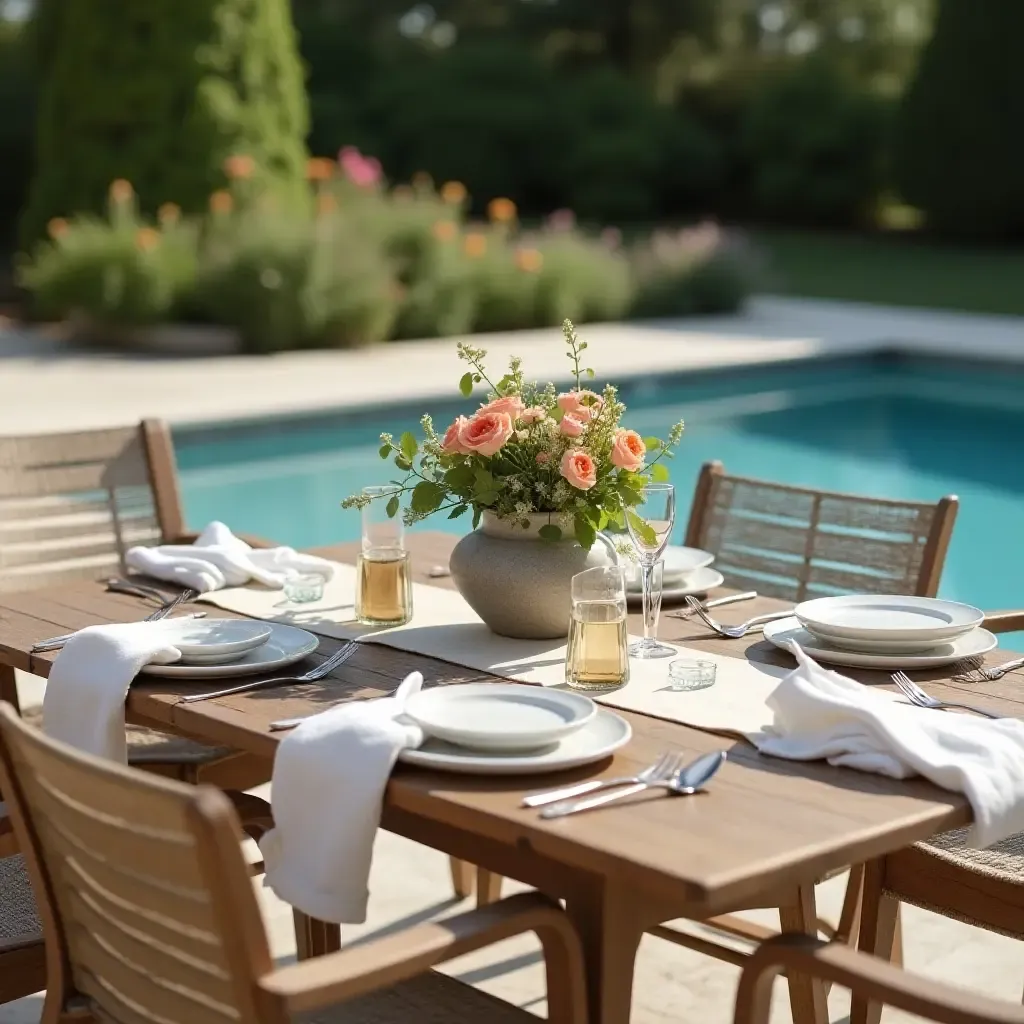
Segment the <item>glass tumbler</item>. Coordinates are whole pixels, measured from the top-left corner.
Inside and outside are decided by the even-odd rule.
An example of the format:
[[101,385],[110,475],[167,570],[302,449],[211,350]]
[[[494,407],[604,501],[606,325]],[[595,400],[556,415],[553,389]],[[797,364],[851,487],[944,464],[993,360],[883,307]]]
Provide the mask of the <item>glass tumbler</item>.
[[566,659],[566,682],[571,688],[583,690],[607,689],[625,684],[629,677],[625,575],[621,566],[591,568],[574,576],[571,582],[571,614]]
[[394,493],[394,486],[363,487],[363,494],[373,499],[362,508],[362,546],[357,561],[355,612],[357,621],[366,625],[395,626],[408,622],[412,616],[412,582],[409,556],[404,543],[404,527],[400,517],[389,518],[386,513],[386,499]]

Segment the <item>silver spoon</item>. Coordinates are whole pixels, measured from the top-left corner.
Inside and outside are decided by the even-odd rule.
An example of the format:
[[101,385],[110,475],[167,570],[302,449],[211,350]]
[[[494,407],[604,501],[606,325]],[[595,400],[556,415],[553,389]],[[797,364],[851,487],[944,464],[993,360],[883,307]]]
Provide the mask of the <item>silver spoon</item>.
[[726,751],[715,751],[698,758],[666,780],[653,780],[624,788],[612,793],[577,801],[564,801],[541,810],[541,817],[546,819],[562,817],[603,806],[649,789],[662,788],[675,795],[691,795],[703,788],[718,771],[727,758]]

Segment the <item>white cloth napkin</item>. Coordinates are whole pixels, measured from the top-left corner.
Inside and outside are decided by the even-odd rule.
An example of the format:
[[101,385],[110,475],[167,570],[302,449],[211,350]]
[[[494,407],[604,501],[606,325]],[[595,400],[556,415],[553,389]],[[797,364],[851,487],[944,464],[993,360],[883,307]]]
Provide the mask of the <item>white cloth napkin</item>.
[[43,730],[47,735],[93,755],[127,763],[124,703],[131,682],[144,665],[151,663],[165,664],[179,660],[181,652],[168,641],[168,635],[161,622],[139,622],[87,627],[74,634],[55,659],[45,688],[43,706]]
[[288,577],[304,573],[318,573],[329,579],[334,572],[332,563],[316,556],[300,553],[289,547],[256,549],[234,535],[224,523],[214,521],[207,526],[192,545],[162,545],[148,548],[140,546],[130,548],[125,555],[126,564],[137,572],[188,587],[202,593],[228,586],[235,587],[255,581],[271,589],[281,589]]
[[992,720],[913,707],[892,700],[840,674],[822,668],[794,644],[798,667],[782,680],[767,702],[774,715],[774,723],[757,745],[763,753],[796,760],[826,759],[829,763],[901,779],[921,775],[944,789],[963,793],[971,803],[975,823],[967,838],[968,845],[983,848],[1024,830],[1024,723],[1015,719]]
[[271,794],[274,828],[263,836],[259,845],[265,861],[266,883],[285,902],[315,918],[336,923],[361,923],[366,919],[370,865],[387,781],[401,750],[421,745],[424,735],[417,725],[401,717],[406,700],[421,689],[424,677],[417,671],[406,677],[393,697],[345,705],[308,718],[280,743],[274,760]]

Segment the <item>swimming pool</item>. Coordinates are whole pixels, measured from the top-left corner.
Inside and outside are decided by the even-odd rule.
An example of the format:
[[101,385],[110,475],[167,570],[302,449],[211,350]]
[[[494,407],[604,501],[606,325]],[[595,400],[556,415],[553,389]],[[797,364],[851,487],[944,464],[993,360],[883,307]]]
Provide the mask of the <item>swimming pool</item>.
[[[663,433],[676,418],[685,418],[688,430],[671,469],[680,494],[676,542],[684,530],[692,486],[701,463],[719,458],[731,472],[789,483],[908,500],[933,501],[946,494],[957,494],[962,502],[941,586],[940,595],[994,609],[1024,606],[1024,374],[1020,370],[983,368],[975,364],[883,356],[633,381],[621,389],[629,408],[625,423],[645,435]],[[198,527],[215,518],[234,527],[301,547],[354,539],[359,535],[358,513],[339,508],[341,499],[366,484],[385,482],[390,474],[377,455],[380,431],[417,430],[420,406],[174,430],[188,521]],[[444,427],[466,405],[456,398],[430,406],[436,425]],[[421,527],[462,533],[468,524],[440,518]]]

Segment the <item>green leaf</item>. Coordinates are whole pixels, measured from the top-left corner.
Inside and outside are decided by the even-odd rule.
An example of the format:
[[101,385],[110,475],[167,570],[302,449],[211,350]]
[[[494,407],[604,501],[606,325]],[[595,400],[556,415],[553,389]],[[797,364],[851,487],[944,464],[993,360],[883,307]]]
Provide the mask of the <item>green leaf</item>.
[[480,522],[482,515],[482,508],[475,506],[472,521],[472,528],[475,529],[477,528]]
[[594,544],[596,540],[596,530],[592,524],[585,518],[578,513],[574,518],[574,526],[576,538],[579,543],[585,550],[589,550]]
[[463,396],[468,397],[471,395],[473,388],[473,376],[472,372],[466,372],[461,378],[459,384],[459,390]]
[[561,540],[562,532],[561,528],[553,524],[546,524],[539,529],[538,534],[541,539],[552,542]]
[[595,375],[595,372],[593,368],[586,368],[585,372],[588,378],[593,379]]
[[428,514],[436,510],[444,500],[445,494],[444,489],[438,484],[428,481],[421,481],[413,489],[411,499],[411,506],[414,512],[422,514]]
[[649,437],[643,438],[643,442],[648,451],[655,451],[660,450],[663,446],[663,442],[659,438],[651,436]]
[[410,432],[407,431],[402,434],[400,441],[400,446],[402,453],[406,459],[410,461],[415,458],[419,447],[415,436]]
[[496,390],[499,394],[504,395],[507,389],[515,384],[515,379],[511,374],[507,374],[498,381]]
[[395,456],[394,462],[396,467],[404,471],[408,471],[412,469],[412,462],[403,455],[399,454]]
[[475,488],[478,490],[492,490],[495,486],[495,482],[493,474],[489,470],[479,467],[475,471]]
[[386,444],[381,446],[379,450],[379,454],[380,458],[385,460],[388,459],[391,453],[391,446]]
[[652,481],[657,482],[667,482],[670,478],[670,473],[667,466],[660,462],[653,464],[650,468],[650,476]]
[[388,501],[386,507],[386,513],[389,518],[394,518],[399,508],[399,499],[398,495],[393,495]]
[[460,492],[470,489],[474,483],[475,477],[474,471],[472,467],[466,463],[462,463],[451,468],[444,475],[445,481],[449,489]]
[[627,509],[626,514],[629,524],[633,531],[641,540],[644,544],[653,548],[657,543],[657,537],[653,528],[634,511],[631,509]]
[[447,519],[452,520],[458,518],[468,511],[469,506],[465,504],[461,504],[449,513]]

